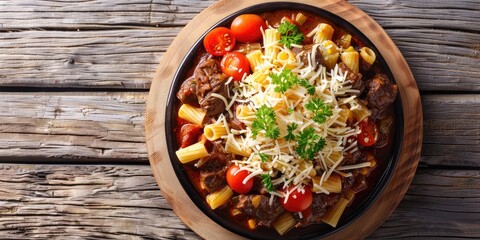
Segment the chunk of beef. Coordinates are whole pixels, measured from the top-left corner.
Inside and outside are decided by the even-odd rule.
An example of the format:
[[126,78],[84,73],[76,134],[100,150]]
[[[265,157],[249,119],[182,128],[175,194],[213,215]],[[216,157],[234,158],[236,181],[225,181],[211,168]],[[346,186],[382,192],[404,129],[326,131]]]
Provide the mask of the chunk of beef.
[[344,159],[342,164],[345,165],[352,165],[361,162],[363,162],[365,158],[365,154],[361,151],[359,150],[349,153],[351,152],[348,152],[344,153]]
[[383,118],[377,121],[378,130],[378,136],[377,140],[374,145],[375,148],[381,148],[386,146],[389,142],[391,140],[390,135],[392,132],[393,116],[389,114],[386,114]]
[[225,84],[228,79],[226,75],[222,73],[220,66],[219,61],[215,59],[206,59],[197,66],[194,72],[196,81],[196,92],[199,104],[201,108],[205,110],[208,116],[216,115],[224,111],[226,106],[224,102],[219,98],[211,95],[213,93],[218,94],[226,98],[228,89]]
[[346,190],[351,188],[355,182],[356,178],[355,176],[352,176],[348,177],[342,178],[342,192],[345,192]]
[[244,194],[238,196],[238,202],[235,206],[235,208],[239,209],[242,213],[257,220],[258,226],[265,226],[269,227],[271,224],[284,210],[280,202],[278,201],[273,201],[271,206],[269,203],[269,197],[262,195],[242,195]]
[[315,220],[316,222],[320,222],[321,217],[326,213],[327,208],[335,204],[340,199],[341,195],[342,194],[334,193],[326,194],[322,193],[318,193],[313,195],[312,202],[312,216]]
[[216,140],[218,141],[211,142],[211,149],[209,146],[209,155],[200,159],[199,160],[195,165],[195,166],[203,171],[214,172],[218,171],[224,168],[224,166],[229,165],[229,164],[232,159],[232,155],[224,152],[224,147],[221,140]]
[[357,193],[367,188],[366,176],[361,174],[358,174],[355,180],[355,182],[352,186],[352,190],[353,190]]
[[246,129],[246,125],[244,123],[237,119],[236,114],[236,109],[238,105],[236,103],[234,106],[233,117],[229,118],[227,118],[228,123],[231,128],[238,130],[242,130]]
[[198,99],[196,93],[196,82],[194,77],[189,78],[183,82],[179,90],[176,95],[179,100],[184,104],[187,104],[195,106],[199,106],[198,101]]
[[208,191],[211,193],[217,190],[219,190],[226,186],[227,182],[226,181],[226,172],[228,168],[227,166],[224,166],[221,170],[217,171],[201,171],[200,174],[200,180]]
[[[313,44],[306,44],[308,45],[304,45],[303,48],[292,48],[292,51],[296,56],[300,56],[300,60],[303,64],[307,66],[309,65],[309,61],[308,59],[312,52]],[[316,49],[315,56],[315,62],[317,66],[323,63],[322,51],[320,49]]]
[[387,109],[389,105],[393,103],[396,97],[398,90],[397,85],[392,83],[388,80],[387,76],[383,74],[376,74],[372,79],[368,81],[368,88],[367,99],[368,103],[367,105],[372,111],[372,118],[376,120],[384,117]]
[[343,63],[338,64],[338,66],[342,73],[347,73],[346,80],[348,80],[352,82],[352,88],[356,89],[360,91],[360,95],[365,89],[365,84],[363,80],[362,79],[362,74],[360,73],[355,73],[352,71],[342,62]]

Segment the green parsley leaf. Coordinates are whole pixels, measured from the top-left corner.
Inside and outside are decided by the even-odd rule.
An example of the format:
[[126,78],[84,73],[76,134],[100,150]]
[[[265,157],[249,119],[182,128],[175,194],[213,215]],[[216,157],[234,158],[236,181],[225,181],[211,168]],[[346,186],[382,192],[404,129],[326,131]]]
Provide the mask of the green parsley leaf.
[[297,83],[302,86],[306,88],[308,93],[311,95],[314,95],[315,93],[315,86],[314,86],[307,81],[308,80],[302,79]]
[[310,127],[309,127],[302,131],[297,135],[298,148],[297,146],[296,151],[303,159],[313,160],[316,154],[322,150],[325,144],[325,139],[320,137],[319,135],[315,133],[314,128]]
[[325,122],[327,117],[328,117],[332,116],[332,112],[329,106],[325,104],[323,100],[319,98],[314,98],[306,104],[305,105],[306,109],[311,111],[314,115],[313,120],[318,123],[321,124]]
[[288,132],[286,136],[285,135],[285,139],[288,141],[292,141],[295,140],[296,137],[294,133],[293,132],[298,126],[299,125],[295,123],[291,123],[293,124],[287,125],[287,132]]
[[283,69],[281,73],[279,74],[275,74],[271,73],[269,76],[272,78],[272,83],[276,85],[275,89],[273,90],[276,92],[284,93],[298,83],[298,78],[295,73],[288,69]]
[[269,160],[267,155],[263,153],[260,153],[258,154],[262,162],[268,162]]
[[288,108],[287,111],[287,112],[290,116],[294,111],[294,109],[292,108]]
[[259,108],[255,114],[256,118],[254,120],[252,124],[252,132],[255,139],[256,137],[261,130],[265,130],[265,135],[270,138],[273,139],[277,139],[279,135],[279,129],[276,125],[276,117],[274,109],[265,105],[264,105]]
[[288,21],[283,21],[279,27],[278,30],[281,35],[279,43],[284,44],[286,47],[291,48],[291,44],[301,44],[304,38],[303,34],[298,30],[297,26],[293,24]]
[[270,175],[266,174],[261,174],[262,182],[263,184],[266,188],[268,192],[272,192],[276,189],[274,189]]

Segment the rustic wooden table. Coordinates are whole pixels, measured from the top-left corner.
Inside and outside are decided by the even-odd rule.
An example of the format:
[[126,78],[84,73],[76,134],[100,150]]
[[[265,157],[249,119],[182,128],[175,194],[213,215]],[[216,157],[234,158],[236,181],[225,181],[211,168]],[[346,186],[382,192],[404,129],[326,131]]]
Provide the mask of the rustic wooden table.
[[[159,0],[130,0],[53,1],[0,0],[0,239],[82,238],[122,239],[199,239],[197,235],[186,227],[172,211],[160,193],[149,166],[144,139],[144,115],[145,101],[153,74],[163,53],[181,28],[203,9],[215,1]],[[424,115],[424,139],[422,155],[415,179],[401,204],[385,223],[370,238],[480,238],[480,94],[480,4],[479,0],[443,1],[419,0],[415,1],[397,0],[386,1],[352,0],[348,1],[366,12],[382,25],[403,53],[415,76],[422,96]]]

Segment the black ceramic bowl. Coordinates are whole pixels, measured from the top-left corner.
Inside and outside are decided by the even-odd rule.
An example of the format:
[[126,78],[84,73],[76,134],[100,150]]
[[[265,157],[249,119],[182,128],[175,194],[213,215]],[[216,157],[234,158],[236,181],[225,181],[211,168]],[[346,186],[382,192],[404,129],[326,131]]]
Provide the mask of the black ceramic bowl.
[[[274,229],[258,228],[253,231],[247,229],[230,220],[226,217],[210,209],[205,200],[197,191],[189,179],[183,165],[179,162],[174,152],[178,148],[173,130],[175,126],[176,108],[179,101],[176,96],[181,84],[186,78],[187,71],[192,68],[194,58],[198,48],[202,46],[203,37],[207,34],[208,30],[194,45],[183,60],[181,65],[175,75],[168,94],[165,124],[166,122],[165,134],[167,141],[168,153],[175,172],[181,184],[191,199],[198,207],[203,212],[214,221],[223,227],[239,235],[252,239],[314,239],[324,237],[341,230],[350,224],[365,212],[368,208],[372,206],[389,181],[394,170],[399,156],[399,150],[397,146],[401,146],[403,131],[403,115],[400,96],[397,97],[394,108],[395,110],[395,134],[393,146],[389,151],[387,159],[382,159],[383,163],[382,168],[375,185],[370,187],[369,191],[366,193],[359,194],[353,207],[349,207],[340,220],[336,228],[331,227],[325,224],[316,224],[300,228],[294,228],[285,235],[281,237]],[[356,37],[367,46],[374,50],[377,56],[377,60],[380,64],[391,80],[395,80],[388,66],[378,50],[367,37],[355,27],[338,16],[324,10],[307,5],[296,3],[276,2],[255,5],[241,10],[225,18],[209,29],[212,29],[219,26],[228,26],[235,17],[241,14],[248,13],[258,13],[283,9],[292,10],[299,10],[311,13],[322,17],[343,28],[348,32]]]

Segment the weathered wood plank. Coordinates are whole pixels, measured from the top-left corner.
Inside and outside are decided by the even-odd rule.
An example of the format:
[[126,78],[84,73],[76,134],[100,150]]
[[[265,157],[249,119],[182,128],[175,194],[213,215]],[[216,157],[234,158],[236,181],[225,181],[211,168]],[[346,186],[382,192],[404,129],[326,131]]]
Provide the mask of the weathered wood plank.
[[397,239],[401,238],[410,239],[420,238],[424,239],[429,237],[433,239],[446,238],[446,239],[463,238],[471,238],[476,239],[480,238],[480,228],[477,226],[480,221],[480,171],[476,170],[437,170],[419,169],[404,199],[390,217],[371,237],[373,239]]
[[102,0],[64,1],[60,1],[49,0],[32,2],[27,0],[5,0],[0,3],[0,28],[11,30],[20,29],[51,28],[76,29],[79,28],[95,28],[99,29],[104,28],[118,27],[151,26],[172,26],[185,25],[198,13],[215,2],[216,0],[199,1],[179,0],[137,0],[131,1],[127,0],[111,1]]
[[[75,239],[95,238],[112,239],[136,239],[140,238],[171,239],[199,239],[173,213],[158,189],[149,166],[107,166],[51,165],[1,165],[0,170],[0,191],[2,195],[0,202],[0,239],[40,239],[69,236]],[[480,175],[478,171],[438,170],[420,169],[403,201],[391,216],[370,238],[374,238],[451,237],[461,237],[480,238],[480,230],[477,225],[480,220]]]
[[425,95],[422,100],[423,104],[424,118],[424,135],[421,161],[428,165],[471,166],[480,167],[480,95]]
[[[160,58],[180,29],[202,10],[215,1],[155,1],[150,5],[150,1],[96,1],[74,2],[38,1],[34,2],[23,1],[1,1],[0,6],[0,31],[7,31],[0,34],[0,86],[69,87],[147,89]],[[429,1],[413,1],[374,2],[357,0],[351,2],[375,18],[386,30],[405,56],[416,78],[420,90],[463,91],[480,91],[480,49],[478,33],[480,10],[475,1],[459,1],[452,3],[446,0],[433,3]],[[16,29],[26,32],[7,32]],[[444,14],[437,13],[444,11],[449,12]]]
[[[70,158],[80,162],[98,161],[103,162],[137,162],[148,163],[144,139],[144,113],[146,93],[142,92],[106,93],[17,93],[0,93],[0,160],[19,162],[28,161],[51,161],[60,162]],[[421,161],[423,165],[436,166],[465,166],[480,167],[480,151],[478,147],[480,143],[480,95],[424,95],[422,100],[424,113],[424,137]]]
[[115,31],[87,31],[83,32],[45,31],[29,31],[5,33],[0,34],[0,74],[1,86],[44,87],[79,87],[148,89],[157,65],[163,52],[170,43],[180,28],[162,28],[153,30],[144,29]]
[[162,196],[151,173],[149,166],[130,166],[126,167],[104,166],[62,166],[4,165],[0,168],[0,191],[2,196],[0,202],[0,239],[49,239],[68,236],[74,239],[98,238],[105,239],[138,239],[142,238],[157,239],[197,239],[193,232],[187,229],[170,208]]
[[90,93],[86,94],[76,93],[37,93],[4,93],[0,94],[0,146],[0,158],[3,162],[23,160],[30,161],[71,161],[76,159],[83,161],[96,160],[122,162],[127,158],[129,162],[147,162],[146,148],[144,142],[144,113],[146,93]]

